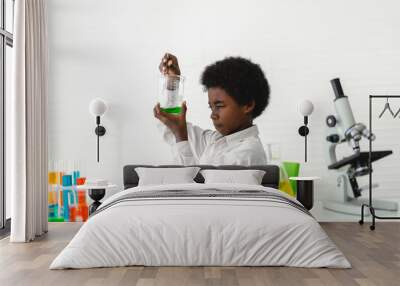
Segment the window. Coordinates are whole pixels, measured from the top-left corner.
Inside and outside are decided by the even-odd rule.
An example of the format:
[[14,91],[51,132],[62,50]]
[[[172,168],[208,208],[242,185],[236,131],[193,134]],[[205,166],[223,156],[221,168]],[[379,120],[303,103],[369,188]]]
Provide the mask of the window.
[[9,216],[10,218],[9,202],[10,194],[6,193],[5,182],[5,144],[6,140],[5,135],[5,107],[6,103],[5,99],[7,94],[11,92],[11,73],[12,61],[13,33],[14,11],[14,0],[0,0],[0,25],[1,23],[0,32],[0,58],[1,62],[0,73],[0,223],[1,235],[4,230],[8,230],[5,227],[9,228]]

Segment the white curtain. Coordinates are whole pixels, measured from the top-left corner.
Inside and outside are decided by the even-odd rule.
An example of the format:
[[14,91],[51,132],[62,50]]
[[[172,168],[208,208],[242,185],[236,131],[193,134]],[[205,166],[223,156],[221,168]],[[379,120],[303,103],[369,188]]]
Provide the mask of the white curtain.
[[47,218],[47,125],[48,64],[47,31],[47,17],[46,0],[15,0],[14,35],[14,45],[13,49],[14,57],[13,86],[10,101],[10,112],[6,115],[10,128],[6,136],[10,136],[10,152],[8,165],[11,194],[11,231],[10,242],[26,242],[30,241],[46,232],[48,227]]

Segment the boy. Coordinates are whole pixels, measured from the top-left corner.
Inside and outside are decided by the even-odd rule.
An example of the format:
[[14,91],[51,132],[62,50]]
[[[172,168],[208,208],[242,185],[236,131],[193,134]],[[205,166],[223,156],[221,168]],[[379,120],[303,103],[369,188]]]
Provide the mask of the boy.
[[[159,126],[163,133],[163,139],[173,147],[174,156],[178,164],[187,165],[197,165],[201,164],[214,165],[267,165],[266,155],[258,135],[258,128],[253,123],[253,119],[259,116],[265,109],[269,102],[269,95],[270,91],[268,82],[259,66],[246,59],[238,57],[229,57],[210,65],[206,67],[201,77],[201,83],[208,92],[209,106],[211,110],[211,118],[215,127],[216,131],[204,130],[197,126],[186,122],[187,102],[182,103],[182,112],[176,115],[163,112],[158,104],[153,108],[154,116],[162,122]],[[166,53],[159,66],[160,72],[171,75],[181,75],[177,59],[174,55]]]

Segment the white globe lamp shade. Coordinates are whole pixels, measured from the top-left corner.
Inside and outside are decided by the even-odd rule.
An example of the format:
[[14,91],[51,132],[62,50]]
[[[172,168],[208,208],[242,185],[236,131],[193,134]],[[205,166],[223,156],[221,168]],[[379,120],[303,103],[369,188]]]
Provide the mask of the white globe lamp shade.
[[299,112],[304,116],[309,116],[313,111],[314,107],[311,101],[307,100],[303,100],[299,105]]
[[89,108],[90,113],[94,116],[101,116],[105,113],[107,109],[107,105],[106,102],[99,98],[95,98],[97,99],[93,99],[90,103]]

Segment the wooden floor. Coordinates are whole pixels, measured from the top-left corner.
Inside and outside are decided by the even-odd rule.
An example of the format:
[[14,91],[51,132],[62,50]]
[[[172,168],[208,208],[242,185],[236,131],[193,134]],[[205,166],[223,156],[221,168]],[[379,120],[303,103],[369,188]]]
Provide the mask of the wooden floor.
[[165,285],[169,286],[188,285],[292,285],[382,285],[386,286],[395,285],[400,285],[400,223],[392,222],[379,222],[375,231],[370,231],[367,225],[360,226],[356,223],[322,223],[323,227],[349,260],[354,268],[348,270],[334,269],[312,269],[281,267],[134,267],[108,268],[81,270],[48,270],[49,264],[73,236],[80,227],[80,223],[52,223],[48,234],[36,241],[28,244],[10,244],[7,238],[0,241],[0,286],[30,285],[50,285],[54,286],[65,285],[73,286],[90,285]]

